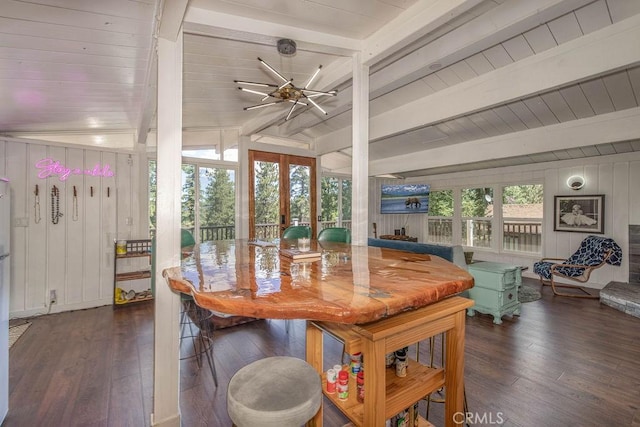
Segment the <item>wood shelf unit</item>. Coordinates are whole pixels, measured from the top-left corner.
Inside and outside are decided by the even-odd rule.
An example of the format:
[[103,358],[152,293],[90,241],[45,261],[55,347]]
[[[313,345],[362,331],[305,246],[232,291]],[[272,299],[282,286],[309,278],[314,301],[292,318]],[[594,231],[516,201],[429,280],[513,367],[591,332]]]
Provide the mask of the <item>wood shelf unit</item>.
[[151,279],[152,273],[151,268],[132,271],[118,272],[118,261],[125,260],[130,260],[143,257],[149,258],[149,264],[151,264],[151,239],[133,239],[131,240],[126,240],[126,253],[118,253],[118,244],[114,241],[114,289],[113,300],[114,306],[123,306],[128,304],[151,300],[153,296],[150,288],[144,291],[136,292],[132,295],[125,298],[118,298],[117,291],[119,282],[147,279]]
[[[393,368],[386,368],[385,389],[386,394],[385,419],[391,418],[407,408],[407,401],[417,402],[430,393],[444,386],[444,368],[430,368],[409,358],[409,364],[406,377],[397,377]],[[364,427],[364,404],[357,401],[356,392],[357,387],[355,378],[350,376],[349,381],[349,396],[347,400],[339,400],[337,393],[326,393],[326,373],[322,375],[324,395],[348,417],[356,427]],[[367,384],[365,375],[365,394]]]
[[[323,377],[323,392],[356,427],[384,427],[385,421],[406,409],[429,394],[443,387],[447,389],[445,407],[446,427],[456,425],[454,414],[463,410],[464,334],[465,310],[474,304],[472,300],[455,296],[415,310],[401,313],[381,320],[361,325],[350,325],[311,321],[307,322],[306,349],[306,359]],[[342,401],[337,398],[337,394],[326,394],[326,379],[323,372],[323,337],[325,333],[345,343],[345,351],[349,353],[362,351],[365,371],[365,390],[364,403],[357,402],[355,380],[350,378],[349,399]],[[385,367],[385,354],[416,343],[445,332],[447,341],[444,368],[431,368],[410,359],[406,377],[397,377],[394,370]],[[314,419],[317,426],[322,426],[322,407]],[[425,420],[420,420],[421,426],[431,425]]]

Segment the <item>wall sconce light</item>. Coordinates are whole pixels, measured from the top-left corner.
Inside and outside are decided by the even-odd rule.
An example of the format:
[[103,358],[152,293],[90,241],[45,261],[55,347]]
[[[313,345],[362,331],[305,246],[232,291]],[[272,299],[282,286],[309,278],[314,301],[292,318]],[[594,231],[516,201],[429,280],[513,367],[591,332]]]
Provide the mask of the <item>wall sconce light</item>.
[[583,177],[581,176],[574,175],[574,176],[569,177],[566,182],[567,186],[571,189],[574,190],[578,190],[584,187],[585,181]]

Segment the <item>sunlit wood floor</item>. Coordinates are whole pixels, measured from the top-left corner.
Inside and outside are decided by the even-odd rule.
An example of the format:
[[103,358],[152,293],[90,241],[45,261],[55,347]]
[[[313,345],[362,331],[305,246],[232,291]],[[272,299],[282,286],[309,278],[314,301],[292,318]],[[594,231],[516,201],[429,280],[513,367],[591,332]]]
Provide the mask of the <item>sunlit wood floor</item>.
[[[479,314],[467,318],[465,380],[468,403],[473,425],[534,426],[640,426],[640,320],[600,304],[598,300],[554,297],[546,287],[541,300],[523,304],[521,317],[505,317],[502,325],[493,325],[491,316]],[[33,324],[10,350],[10,409],[3,426],[147,426],[152,408],[153,380],[153,302],[148,302],[114,310],[111,306],[32,318]],[[200,370],[193,359],[181,362],[181,409],[183,426],[231,426],[226,410],[226,384],[239,368],[257,359],[274,355],[304,356],[304,321],[294,321],[287,335],[282,320],[262,320],[218,331],[215,336],[214,349],[219,384],[216,388],[206,365]],[[325,404],[325,426],[343,426],[347,421],[329,404]],[[443,425],[443,404],[432,403],[429,419],[437,426]],[[324,359],[332,362],[340,359],[340,345],[327,338],[328,346]],[[428,360],[428,345],[420,346],[421,360]],[[528,286],[537,286],[535,281],[525,280]],[[423,415],[427,404],[423,401],[420,406]]]

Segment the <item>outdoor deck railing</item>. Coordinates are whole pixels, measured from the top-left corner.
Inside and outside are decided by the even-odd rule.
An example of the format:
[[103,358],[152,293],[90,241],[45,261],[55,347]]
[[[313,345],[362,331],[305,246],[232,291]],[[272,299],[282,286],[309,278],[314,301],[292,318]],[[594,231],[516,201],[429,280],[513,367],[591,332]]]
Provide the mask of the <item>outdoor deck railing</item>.
[[[520,219],[509,219],[503,221],[503,250],[527,252],[540,252],[542,241],[542,220]],[[468,219],[463,222],[462,229],[464,245],[476,247],[490,247],[493,238],[491,220],[473,219]],[[451,244],[453,235],[453,224],[451,219],[428,219],[428,241],[434,243]]]
[[[503,250],[527,252],[540,252],[542,241],[542,220],[510,219],[503,222]],[[476,247],[491,247],[492,235],[491,220],[468,219],[463,224],[463,236],[465,236],[465,245]],[[453,225],[451,219],[428,219],[428,241],[432,243],[451,244],[453,235]],[[235,238],[235,225],[225,226],[200,226],[200,241],[226,240]],[[279,237],[280,225],[273,223],[268,224],[255,224],[256,238],[263,239],[274,239]],[[318,224],[320,229],[338,226],[336,221],[323,221]],[[342,221],[341,226],[351,230],[351,221]],[[299,225],[310,225],[307,223],[299,222]],[[150,236],[154,236],[154,230],[151,230]],[[193,233],[193,228],[188,229]],[[468,229],[472,233],[467,233]]]
[[[235,225],[225,225],[223,226],[201,226],[199,231],[200,235],[199,242],[235,239]],[[280,225],[276,223],[269,223],[265,224],[255,224],[256,238],[261,239],[274,239],[279,237]],[[337,227],[337,221],[323,221],[319,223],[319,229],[330,227]],[[351,230],[351,221],[342,221],[342,226]],[[155,235],[155,229],[150,229],[150,236],[152,239]],[[309,225],[309,222],[299,222],[298,225]],[[194,228],[185,227],[193,234]]]

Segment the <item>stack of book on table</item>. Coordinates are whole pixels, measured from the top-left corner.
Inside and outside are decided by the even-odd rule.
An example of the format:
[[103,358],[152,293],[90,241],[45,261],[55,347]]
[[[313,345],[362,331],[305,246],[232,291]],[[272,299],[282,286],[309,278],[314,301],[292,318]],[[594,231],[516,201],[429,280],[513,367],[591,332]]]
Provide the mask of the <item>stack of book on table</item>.
[[302,261],[300,260],[309,261],[313,261],[317,260],[321,258],[321,252],[315,251],[301,251],[297,249],[280,249],[280,255],[287,258],[291,259],[293,261]]

